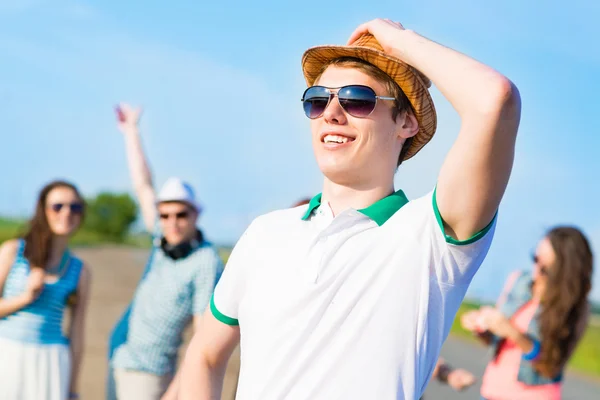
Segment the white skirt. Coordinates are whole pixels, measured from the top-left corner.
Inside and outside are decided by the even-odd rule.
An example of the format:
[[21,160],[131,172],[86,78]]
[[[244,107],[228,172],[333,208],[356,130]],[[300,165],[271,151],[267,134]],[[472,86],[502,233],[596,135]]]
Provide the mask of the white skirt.
[[68,400],[70,379],[70,351],[67,345],[61,344],[45,345],[26,343],[0,338],[0,400]]

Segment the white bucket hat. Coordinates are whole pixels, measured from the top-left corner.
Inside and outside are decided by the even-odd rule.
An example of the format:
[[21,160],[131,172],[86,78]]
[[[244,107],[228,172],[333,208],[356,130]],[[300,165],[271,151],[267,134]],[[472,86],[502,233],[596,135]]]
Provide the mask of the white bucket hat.
[[181,202],[186,203],[193,207],[199,213],[203,209],[195,197],[194,191],[189,184],[176,177],[170,177],[163,185],[157,197],[157,204],[165,202]]

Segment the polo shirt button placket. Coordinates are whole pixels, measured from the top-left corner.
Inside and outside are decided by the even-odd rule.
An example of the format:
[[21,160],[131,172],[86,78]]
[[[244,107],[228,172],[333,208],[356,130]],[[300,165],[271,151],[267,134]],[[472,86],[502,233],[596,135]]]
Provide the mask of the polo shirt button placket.
[[315,270],[314,283],[316,283],[317,282],[324,267],[323,260],[324,256],[327,251],[326,245],[329,239],[329,236],[330,235],[326,234],[320,238],[319,241],[320,242],[319,251],[320,254],[318,258],[317,262],[315,266]]
[[327,236],[323,236],[322,232],[317,238],[313,247],[310,251],[311,254],[308,258],[309,265],[308,266],[309,275],[308,277],[310,282],[314,284],[317,283],[320,274],[321,264],[324,249],[322,248],[327,240]]
[[315,279],[316,272],[315,263],[315,256],[316,248],[319,242],[318,236],[309,247],[306,254],[304,261],[305,265],[303,266],[301,271],[303,276],[306,281],[310,283],[314,283]]

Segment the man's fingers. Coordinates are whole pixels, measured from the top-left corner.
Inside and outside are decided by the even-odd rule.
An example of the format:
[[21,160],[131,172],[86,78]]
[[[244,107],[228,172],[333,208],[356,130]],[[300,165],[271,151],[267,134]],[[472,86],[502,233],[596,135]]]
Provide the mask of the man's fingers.
[[140,119],[143,109],[141,106],[133,107],[127,103],[121,102],[116,109],[117,117],[120,123],[125,123],[136,122]]
[[353,43],[361,36],[366,33],[370,33],[369,27],[369,23],[364,23],[355,29],[348,40],[347,45],[351,45]]
[[386,29],[398,29],[403,30],[405,29],[401,23],[393,21],[389,19],[376,19],[363,24],[358,27],[353,32],[348,40],[347,44],[350,45],[359,38],[363,34],[369,33],[377,37],[385,34]]

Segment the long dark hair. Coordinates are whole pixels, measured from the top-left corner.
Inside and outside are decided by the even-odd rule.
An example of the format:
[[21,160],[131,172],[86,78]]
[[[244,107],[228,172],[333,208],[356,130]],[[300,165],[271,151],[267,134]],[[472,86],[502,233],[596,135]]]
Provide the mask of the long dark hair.
[[543,375],[551,378],[556,376],[564,366],[577,339],[578,327],[588,310],[587,296],[591,289],[591,282],[593,266],[593,257],[590,244],[581,231],[573,227],[557,227],[550,230],[546,236],[551,244],[556,256],[555,264],[548,270],[548,281],[541,303],[542,307],[539,322],[541,337],[541,350],[540,355],[535,364],[536,369]]
[[23,236],[25,242],[24,255],[32,266],[45,268],[49,259],[54,235],[50,227],[46,216],[47,198],[49,193],[56,188],[67,188],[72,190],[77,196],[84,206],[81,216],[82,223],[85,215],[85,203],[83,198],[74,184],[65,181],[56,180],[43,187],[38,196],[34,215],[30,220]]

